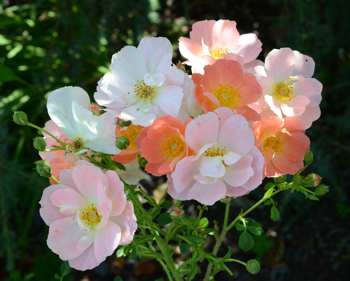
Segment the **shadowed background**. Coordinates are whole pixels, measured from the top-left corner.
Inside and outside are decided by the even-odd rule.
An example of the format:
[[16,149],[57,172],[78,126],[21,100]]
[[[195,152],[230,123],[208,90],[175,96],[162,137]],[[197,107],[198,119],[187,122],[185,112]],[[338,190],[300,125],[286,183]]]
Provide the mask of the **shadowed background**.
[[[12,122],[13,110],[20,110],[27,113],[30,122],[42,127],[49,118],[45,107],[48,94],[58,88],[70,85],[83,87],[92,97],[98,81],[109,69],[111,56],[126,45],[136,45],[145,36],[165,36],[172,42],[174,49],[174,63],[182,59],[178,51],[178,37],[183,36],[187,37],[193,22],[206,19],[226,19],[235,20],[240,33],[256,33],[263,44],[262,59],[274,48],[289,47],[313,58],[316,63],[315,78],[323,83],[322,117],[305,133],[311,138],[311,149],[315,154],[315,161],[308,172],[315,172],[323,177],[323,182],[330,186],[330,191],[317,202],[305,200],[302,194],[283,193],[276,199],[281,213],[280,221],[274,223],[270,220],[268,207],[254,212],[250,216],[263,223],[265,234],[255,241],[255,246],[252,251],[245,253],[237,247],[239,233],[234,229],[229,232],[224,245],[233,247],[233,257],[242,260],[258,257],[262,264],[262,269],[258,275],[252,276],[239,264],[229,264],[234,274],[232,278],[225,272],[218,273],[217,280],[310,280],[343,280],[348,279],[350,258],[350,217],[349,196],[350,166],[350,94],[350,41],[348,35],[350,28],[350,2],[346,0],[327,1],[323,0],[248,0],[244,1],[212,0],[135,0],[131,1],[63,0],[33,0],[29,1],[4,1],[0,8],[0,225],[0,280],[54,280],[54,274],[59,273],[60,261],[46,246],[47,228],[39,216],[38,205],[43,189],[49,185],[47,180],[36,173],[33,162],[40,158],[32,145],[32,139],[39,134],[35,129],[18,126]],[[112,280],[118,274],[125,280],[154,280],[165,276],[157,263],[147,261],[116,259],[114,255],[94,270],[83,273],[73,272],[65,280]],[[236,216],[240,209],[249,207],[262,195],[262,190],[258,190],[239,200],[234,200],[231,206],[231,216]],[[210,221],[216,220],[222,224],[223,205],[217,202],[206,215]],[[145,186],[152,195],[153,189],[159,192],[159,186],[164,180],[156,178]],[[187,202],[186,206],[188,215],[195,215],[197,211],[195,202]],[[178,261],[188,259],[189,255],[174,255]],[[209,240],[208,252],[213,246],[213,241]],[[207,264],[201,263],[203,272]],[[224,248],[219,255],[227,253]]]

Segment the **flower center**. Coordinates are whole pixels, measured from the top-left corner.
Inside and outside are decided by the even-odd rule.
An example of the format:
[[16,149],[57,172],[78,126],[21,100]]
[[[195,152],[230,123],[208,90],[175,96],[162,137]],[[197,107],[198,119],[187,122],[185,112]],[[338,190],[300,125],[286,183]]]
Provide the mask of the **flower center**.
[[237,105],[240,101],[240,98],[238,89],[228,84],[224,85],[220,84],[217,88],[214,89],[212,93],[219,101],[221,106],[223,106],[231,108],[237,107]]
[[141,81],[137,81],[134,90],[136,94],[136,98],[137,97],[142,100],[145,100],[152,101],[155,96],[155,87],[153,86],[147,86],[143,80]]
[[161,144],[163,155],[165,155],[170,158],[174,158],[179,156],[184,153],[186,148],[185,144],[181,138],[177,136],[173,135],[174,136],[168,136],[165,141]]
[[225,148],[215,147],[211,147],[204,152],[204,156],[210,157],[223,156],[227,154],[226,148],[224,147]]
[[136,148],[135,141],[137,137],[142,130],[142,127],[131,124],[129,124],[131,125],[120,130],[120,134],[123,136],[128,138],[130,143],[128,148],[132,149],[130,150],[135,150]]
[[276,84],[276,85],[273,91],[274,94],[277,99],[285,101],[289,101],[292,99],[293,93],[293,85],[286,83],[283,81],[281,82]]
[[215,47],[211,49],[210,48],[210,53],[213,58],[216,59],[217,59],[223,56],[228,53],[229,53],[229,50],[227,48]]
[[89,225],[96,225],[101,222],[102,216],[103,215],[99,215],[95,204],[92,204],[88,209],[84,209],[82,212],[80,219],[86,224]]
[[275,152],[276,154],[280,152],[283,152],[283,146],[286,142],[280,139],[281,135],[276,135],[278,136],[274,136],[268,137],[265,141],[264,146],[265,150],[267,146],[268,147],[272,148]]
[[67,144],[67,150],[72,153],[75,153],[83,149],[84,145],[84,144],[83,140],[79,137],[75,137],[71,142]]

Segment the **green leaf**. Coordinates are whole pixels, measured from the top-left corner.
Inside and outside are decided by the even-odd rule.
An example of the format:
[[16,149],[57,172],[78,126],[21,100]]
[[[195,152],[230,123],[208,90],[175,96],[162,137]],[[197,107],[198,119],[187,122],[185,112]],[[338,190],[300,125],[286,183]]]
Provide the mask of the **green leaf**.
[[315,193],[316,195],[321,196],[325,194],[328,190],[329,187],[323,184],[320,185],[316,188]]
[[240,236],[239,239],[239,247],[246,252],[247,251],[253,248],[254,244],[254,240],[251,234],[249,234],[245,229]]
[[273,204],[273,201],[269,200],[267,201],[263,204],[263,205],[267,206]]
[[114,281],[123,281],[121,277],[120,276],[116,276],[114,279]]
[[155,279],[155,281],[164,281],[164,279],[162,278],[157,278],[159,279]]
[[204,238],[197,236],[190,235],[186,235],[185,238],[189,239],[194,245],[197,245],[201,243],[206,244],[207,242],[208,241]]
[[249,273],[253,274],[257,274],[260,270],[260,263],[256,260],[249,260],[246,265],[246,268]]
[[160,215],[159,215],[156,220],[160,223],[159,224],[163,226],[168,224],[172,222],[172,220],[170,214],[171,213],[164,213]]
[[246,220],[250,223],[250,225],[260,228],[262,228],[262,225],[258,222],[255,220],[251,218],[247,218]]
[[150,241],[153,241],[155,237],[156,236],[150,235],[140,235],[136,238],[138,238],[137,240],[133,241],[134,245],[140,244],[143,243]]
[[270,182],[266,184],[264,188],[266,190],[268,190],[275,187],[275,183]]
[[263,232],[263,230],[261,228],[253,226],[248,226],[247,228],[253,235],[257,235],[258,236],[262,234]]
[[55,279],[60,280],[62,278],[56,273],[54,276]]
[[1,72],[0,78],[0,82],[7,82],[14,81],[18,81],[27,85],[29,85],[28,83],[17,76],[13,73],[11,69],[7,67],[1,62],[0,63],[0,74]]
[[235,226],[238,231],[242,231],[246,228],[245,227],[243,224],[239,223],[238,222]]
[[124,165],[118,162],[114,161],[113,161],[117,168],[121,170],[126,171],[126,169]]
[[270,216],[273,221],[277,221],[279,219],[280,215],[280,214],[276,206],[274,206],[276,205],[272,206],[271,210],[270,214],[271,212],[271,216]]
[[188,244],[180,243],[179,247],[182,254],[188,254],[190,252],[190,248]]
[[118,257],[126,256],[126,254],[124,252],[124,248],[121,248],[117,250],[116,255]]
[[311,200],[319,201],[319,200],[316,196],[308,194],[307,195],[306,197],[310,199]]
[[172,202],[168,201],[164,201],[161,205],[162,208],[167,208],[165,209],[172,207],[173,203],[172,205]]
[[207,227],[209,223],[209,222],[207,218],[202,218],[199,223],[199,227],[203,228],[203,229]]
[[155,251],[148,249],[142,249],[141,251],[140,247],[137,247],[138,251],[137,250],[137,254],[143,257],[151,258],[154,259],[158,259],[158,258],[162,259],[163,257],[163,255]]

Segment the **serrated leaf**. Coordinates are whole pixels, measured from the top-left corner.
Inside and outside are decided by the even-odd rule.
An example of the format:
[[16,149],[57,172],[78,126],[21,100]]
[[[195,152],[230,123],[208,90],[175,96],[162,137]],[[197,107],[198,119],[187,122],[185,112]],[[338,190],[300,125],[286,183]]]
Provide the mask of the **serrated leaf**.
[[249,260],[246,265],[246,268],[249,273],[253,274],[257,274],[260,270],[260,263],[256,260]]
[[239,247],[246,252],[247,251],[253,248],[254,244],[254,240],[251,234],[249,234],[245,229],[240,236],[239,239]]
[[204,228],[206,228],[208,226],[209,222],[207,218],[202,218],[199,223],[199,227]]
[[188,254],[190,252],[190,248],[188,244],[180,243],[179,247],[182,254]]
[[257,235],[258,236],[262,234],[263,232],[263,230],[261,228],[253,226],[248,226],[247,228],[253,235]]
[[167,208],[165,209],[172,207],[173,204],[169,201],[164,201],[161,206],[163,208]]
[[280,215],[280,214],[276,206],[272,206],[270,213],[271,213],[271,216],[270,216],[273,221],[277,221],[279,219]]
[[158,216],[156,220],[160,223],[159,224],[163,226],[168,224],[172,222],[172,220],[170,214],[171,213],[165,213],[161,214]]

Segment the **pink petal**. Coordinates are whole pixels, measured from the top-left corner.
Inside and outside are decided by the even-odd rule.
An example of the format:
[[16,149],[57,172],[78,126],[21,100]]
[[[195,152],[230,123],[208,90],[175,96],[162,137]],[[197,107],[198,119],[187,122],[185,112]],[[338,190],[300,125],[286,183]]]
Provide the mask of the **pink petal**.
[[67,186],[62,185],[58,185],[62,187],[61,188],[53,192],[50,197],[52,204],[58,207],[60,207],[60,212],[65,215],[67,215],[71,214],[77,210],[77,209],[86,208],[87,206],[86,202],[82,196],[72,189]]
[[247,63],[257,58],[262,49],[261,47],[262,45],[261,41],[259,40],[255,34],[251,33],[250,34],[246,34],[240,35],[238,44],[234,48],[233,52],[239,55],[244,58],[244,63]]
[[210,112],[200,116],[193,120],[188,124],[186,128],[185,135],[186,141],[188,145],[193,151],[197,151],[206,144],[213,143],[217,141],[218,133],[218,129],[219,121],[217,115],[214,113]]
[[214,25],[212,31],[212,40],[211,44],[207,44],[204,42],[205,44],[211,48],[215,47],[219,47],[231,49],[232,47],[238,43],[240,37],[236,27],[236,23],[235,21],[223,20],[218,20]]
[[174,188],[177,193],[181,193],[194,179],[193,180],[194,175],[198,174],[199,172],[199,163],[191,161],[189,158],[190,157],[186,157],[181,160],[178,163],[176,167],[174,172],[171,174],[172,180],[174,184]]
[[129,201],[127,201],[126,204],[125,208],[122,213],[118,216],[111,216],[110,219],[112,221],[120,227],[121,231],[121,236],[119,244],[121,245],[125,245],[130,244],[133,239],[134,234],[137,228],[136,219],[136,217],[134,213],[134,209],[133,204]]
[[190,38],[197,43],[201,45],[202,45],[202,41],[206,46],[212,47],[212,34],[214,26],[216,22],[215,20],[203,20],[205,21],[201,21],[195,22],[192,26],[192,30],[190,33]]
[[297,51],[293,51],[296,61],[295,67],[293,71],[293,76],[301,75],[305,78],[311,78],[314,73],[315,66],[315,62],[314,61],[311,57],[304,55]]
[[221,128],[226,121],[226,120],[232,116],[234,116],[234,114],[231,109],[230,109],[226,107],[221,107],[213,111],[218,115],[219,121],[219,127]]
[[180,37],[179,40],[179,49],[182,56],[191,61],[195,61],[205,55],[204,50],[201,44],[202,43],[198,43],[190,39],[184,37]]
[[164,86],[159,88],[158,91],[158,96],[155,102],[167,115],[170,115],[174,117],[177,117],[179,113],[179,109],[181,105],[183,96],[183,91],[182,87],[175,85],[171,85],[169,86]]
[[284,81],[286,82],[288,78],[292,75],[296,62],[295,60],[295,56],[293,52],[290,48],[283,48],[279,49],[275,49],[270,52],[267,56],[265,60],[265,66],[274,76],[276,81],[279,82]]
[[111,221],[109,221],[105,227],[96,231],[95,235],[94,246],[94,250],[97,262],[101,263],[101,262],[105,260],[107,256],[110,256],[118,246],[120,241],[121,235],[121,229],[118,225]]
[[57,190],[61,189],[63,185],[52,185],[44,189],[43,194],[39,203],[41,206],[40,210],[40,214],[45,223],[50,226],[54,221],[66,218],[66,216],[61,213],[59,207],[53,205],[50,198],[51,194]]
[[242,185],[243,188],[249,191],[253,190],[259,186],[262,182],[263,178],[263,172],[265,161],[265,160],[261,152],[255,147],[253,147],[253,148],[249,154],[249,155],[253,156],[252,169],[254,170],[254,174],[246,183]]
[[251,166],[252,165],[253,157],[249,155],[245,155],[245,156],[241,158],[238,162],[234,164],[229,166],[226,170],[226,172],[222,179],[231,186],[240,186],[247,182],[250,177],[254,174],[254,172]]
[[275,114],[281,118],[283,118],[282,115],[280,106],[273,97],[269,95],[265,95],[264,98],[266,103]]
[[96,259],[94,251],[94,245],[90,245],[90,247],[85,250],[82,254],[75,258],[69,260],[69,265],[73,268],[77,269],[78,270],[84,271],[88,269],[92,269],[99,265],[101,263],[96,260]]
[[227,120],[223,125],[220,131],[219,140],[220,145],[226,147],[227,150],[243,155],[247,154],[252,148],[254,146],[255,140],[253,132],[251,128],[249,128],[248,123],[243,116],[239,115],[234,115]]
[[107,171],[105,174],[108,180],[109,184],[109,186],[107,194],[108,198],[110,198],[112,202],[112,207],[111,211],[110,216],[117,216],[121,214],[125,208],[126,204],[126,197],[124,193],[124,185],[120,179],[118,175],[118,174],[113,171]]
[[82,252],[86,250],[93,242],[95,238],[95,232],[90,232],[82,237],[78,242],[77,246],[77,250]]
[[188,194],[188,200],[193,199],[205,205],[212,205],[217,201],[221,199],[225,196],[226,190],[226,186],[224,182],[220,179],[218,179],[216,183],[207,185],[204,185],[199,182],[196,182],[189,191]]
[[204,176],[220,178],[221,177],[225,174],[225,167],[223,163],[220,161],[222,161],[222,157],[220,156],[216,156],[218,157],[202,157],[199,166],[200,173]]
[[78,224],[77,219],[73,217],[68,217],[54,222],[50,225],[48,238],[47,241],[48,247],[55,253],[59,255],[62,260],[72,259],[80,255],[82,252],[77,250],[77,246],[79,241],[83,236],[87,234],[86,230],[81,229]]

